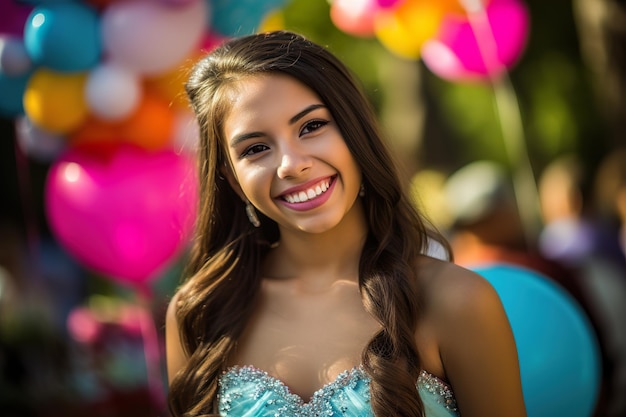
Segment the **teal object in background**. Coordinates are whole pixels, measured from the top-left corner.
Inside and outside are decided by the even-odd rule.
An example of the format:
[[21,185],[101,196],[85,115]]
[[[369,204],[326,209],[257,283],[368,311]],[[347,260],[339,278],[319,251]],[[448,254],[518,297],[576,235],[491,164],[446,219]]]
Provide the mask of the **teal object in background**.
[[22,98],[31,74],[30,72],[22,75],[10,76],[0,72],[0,117],[15,117],[24,113],[23,102]]
[[528,417],[553,417],[557,416],[580,417],[591,417],[599,395],[601,375],[601,356],[595,332],[586,314],[574,298],[564,289],[546,277],[521,267],[500,264],[472,269],[488,280],[499,294],[513,331],[518,350],[523,390]]
[[85,4],[69,2],[59,2],[58,4],[42,5],[34,8],[24,26],[24,42],[27,52],[36,66],[44,66],[56,71],[65,72],[75,72],[88,70],[96,66],[100,59],[102,44],[100,34],[99,17],[95,9]]
[[288,1],[284,0],[204,0],[207,1],[212,12],[209,27],[218,33],[227,36],[240,36],[247,35],[257,32],[264,18],[270,11],[281,8]]

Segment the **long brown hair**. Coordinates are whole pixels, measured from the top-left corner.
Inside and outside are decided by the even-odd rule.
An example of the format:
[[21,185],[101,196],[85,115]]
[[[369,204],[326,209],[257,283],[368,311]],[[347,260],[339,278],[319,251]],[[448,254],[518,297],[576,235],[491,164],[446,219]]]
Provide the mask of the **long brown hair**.
[[278,239],[278,228],[270,218],[261,217],[262,228],[256,229],[249,224],[241,201],[220,173],[227,160],[221,123],[228,109],[227,92],[232,83],[255,74],[282,73],[295,78],[314,91],[329,109],[347,145],[361,169],[366,192],[363,201],[369,229],[359,268],[359,284],[366,309],[381,325],[381,330],[369,341],[362,354],[362,363],[371,378],[370,390],[372,408],[377,416],[423,416],[424,410],[415,386],[421,367],[414,336],[419,314],[419,292],[416,286],[416,258],[426,250],[429,236],[447,246],[420,216],[404,192],[389,151],[381,138],[373,109],[355,79],[345,65],[327,50],[297,34],[285,30],[236,38],[219,47],[198,63],[185,87],[200,126],[199,154],[201,190],[200,210],[194,246],[188,267],[188,278],[179,291],[177,315],[182,343],[189,357],[188,365],[172,380],[169,399],[170,409],[175,416],[193,416],[211,412],[218,391],[218,381],[251,314],[260,284],[260,262],[270,243]]

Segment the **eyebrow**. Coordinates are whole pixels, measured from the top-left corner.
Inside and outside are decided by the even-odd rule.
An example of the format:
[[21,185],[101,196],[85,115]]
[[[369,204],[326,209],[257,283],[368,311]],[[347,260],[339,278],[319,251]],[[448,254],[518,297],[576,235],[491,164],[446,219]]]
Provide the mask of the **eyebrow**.
[[309,113],[319,108],[325,108],[326,106],[322,104],[312,104],[305,108],[305,109],[298,113],[289,120],[289,124],[293,124],[305,116]]
[[[304,109],[289,119],[289,124],[291,125],[297,122],[311,112],[320,108],[326,108],[325,104],[313,104],[308,106]],[[251,138],[260,137],[264,135],[264,133],[259,131],[256,131],[234,136],[230,142],[230,146],[233,147],[246,140]]]

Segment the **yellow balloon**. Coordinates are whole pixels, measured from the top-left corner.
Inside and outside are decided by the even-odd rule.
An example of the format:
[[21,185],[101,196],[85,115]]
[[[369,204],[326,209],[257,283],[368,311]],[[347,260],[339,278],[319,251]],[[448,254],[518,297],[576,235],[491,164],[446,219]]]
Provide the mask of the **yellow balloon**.
[[455,0],[405,0],[396,8],[388,10],[382,10],[375,16],[375,33],[378,40],[391,52],[403,58],[410,59],[419,59],[422,44],[436,35],[445,13],[461,13],[462,9],[459,2]]
[[34,125],[46,131],[54,133],[67,133],[78,127],[87,117],[88,109],[84,95],[84,91],[87,75],[86,73],[61,73],[42,68],[36,71],[28,82],[23,98],[23,102],[25,113]]
[[277,9],[268,13],[264,18],[260,25],[259,32],[264,32],[276,30],[285,30],[284,15],[281,9]]

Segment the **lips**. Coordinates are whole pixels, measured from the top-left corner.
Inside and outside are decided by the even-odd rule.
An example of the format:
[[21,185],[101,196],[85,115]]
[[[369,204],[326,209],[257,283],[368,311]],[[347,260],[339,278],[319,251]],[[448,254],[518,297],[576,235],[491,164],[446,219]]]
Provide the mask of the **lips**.
[[331,192],[334,187],[336,176],[331,176],[291,189],[279,196],[282,203],[291,208],[297,210],[308,210],[322,205],[328,198]]
[[323,194],[329,189],[332,180],[331,176],[305,189],[298,191],[292,192],[288,194],[283,194],[282,197],[284,200],[290,203],[302,203],[313,199]]

